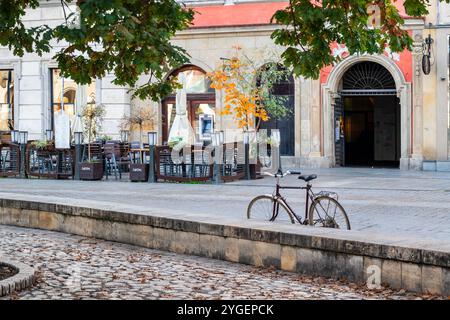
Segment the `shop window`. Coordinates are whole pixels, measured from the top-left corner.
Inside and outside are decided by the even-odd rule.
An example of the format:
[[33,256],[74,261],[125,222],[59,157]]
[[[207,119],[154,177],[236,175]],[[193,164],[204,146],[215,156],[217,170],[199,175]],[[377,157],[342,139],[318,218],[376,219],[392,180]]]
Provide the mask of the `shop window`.
[[51,69],[51,99],[52,111],[53,113],[61,111],[62,108],[69,116],[71,118],[80,113],[86,104],[96,104],[96,84],[94,79],[89,85],[78,85],[72,79],[63,77],[60,74],[59,69]]
[[[210,82],[206,75],[206,72],[198,67],[191,65],[187,65],[173,72],[169,77],[177,77],[182,73],[186,86],[187,99],[186,104],[186,112],[190,123],[194,132],[196,141],[209,141],[211,133],[214,131],[215,111],[215,93],[214,89],[210,87]],[[162,129],[163,143],[167,143],[170,139],[169,134],[176,116],[176,92],[162,100],[162,120],[163,118]]]
[[9,131],[14,129],[14,74],[12,70],[0,70],[0,131]]

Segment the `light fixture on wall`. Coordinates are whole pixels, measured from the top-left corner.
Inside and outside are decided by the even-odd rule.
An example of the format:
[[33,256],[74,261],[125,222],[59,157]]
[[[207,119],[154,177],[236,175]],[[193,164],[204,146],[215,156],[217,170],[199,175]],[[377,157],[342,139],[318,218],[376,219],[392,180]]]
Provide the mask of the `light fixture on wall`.
[[422,70],[425,75],[426,75],[430,74],[431,70],[431,64],[432,66],[431,59],[431,53],[432,45],[434,41],[431,36],[431,34],[429,34],[427,38],[424,41],[422,45],[422,53],[423,51],[422,58]]

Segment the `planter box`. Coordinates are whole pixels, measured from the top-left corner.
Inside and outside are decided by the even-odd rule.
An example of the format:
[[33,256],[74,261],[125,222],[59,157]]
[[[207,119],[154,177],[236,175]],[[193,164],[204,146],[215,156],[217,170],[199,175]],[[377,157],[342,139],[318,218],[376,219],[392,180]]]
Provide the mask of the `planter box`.
[[101,162],[85,162],[79,164],[80,179],[83,180],[101,180],[103,177],[104,170],[103,163]]
[[264,177],[261,174],[261,164],[258,160],[257,164],[250,164],[250,175],[251,179],[260,179]]
[[129,170],[130,172],[130,180],[134,182],[137,182],[148,181],[149,168],[149,164],[144,164],[132,163]]

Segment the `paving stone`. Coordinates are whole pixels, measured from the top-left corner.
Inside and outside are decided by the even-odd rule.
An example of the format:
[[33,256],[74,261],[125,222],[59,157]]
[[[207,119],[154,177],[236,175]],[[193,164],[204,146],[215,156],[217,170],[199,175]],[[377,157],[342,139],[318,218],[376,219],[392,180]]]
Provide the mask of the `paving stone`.
[[[273,193],[275,180],[270,178],[250,181],[240,181],[219,185],[196,185],[167,183],[149,184],[138,184],[129,182],[125,179],[118,181],[82,182],[54,180],[44,180],[0,179],[0,197],[5,198],[15,196],[32,201],[27,209],[32,210],[52,211],[56,209],[69,210],[63,205],[73,205],[80,206],[76,214],[91,216],[91,210],[87,208],[92,204],[113,210],[131,209],[141,213],[160,216],[147,218],[162,228],[172,228],[172,221],[163,217],[177,215],[180,219],[197,216],[212,224],[208,230],[200,230],[225,235],[248,239],[252,236],[248,229],[215,226],[217,219],[228,219],[232,221],[241,221],[246,219],[246,209],[249,202],[256,195]],[[339,193],[339,199],[349,216],[353,230],[396,236],[410,237],[414,239],[440,241],[448,244],[450,240],[448,207],[450,207],[450,172],[404,171],[389,169],[349,168],[334,168],[330,169],[303,169],[305,174],[317,173],[318,177],[313,183],[313,190],[330,190]],[[282,190],[289,203],[302,215],[304,206],[304,197],[299,195],[298,190]],[[287,176],[282,181],[282,185],[297,186],[301,184],[296,176]],[[281,237],[280,241],[287,245],[296,245],[292,239]],[[56,222],[49,216],[44,216],[51,228]],[[90,231],[93,226],[86,224],[78,226]],[[7,199],[2,199],[6,207],[12,203]],[[60,205],[43,203],[51,200]],[[0,215],[0,221],[11,218]],[[279,217],[284,223],[288,223],[286,217]],[[160,242],[161,247],[168,245]]]
[[363,286],[317,277],[307,277],[292,273],[265,268],[258,268],[235,263],[166,252],[49,231],[37,230],[5,226],[0,226],[0,255],[12,256],[26,264],[33,265],[39,272],[37,283],[30,289],[17,293],[13,298],[36,300],[59,299],[236,299],[414,299],[419,297],[413,294],[401,294],[392,290],[372,291]]

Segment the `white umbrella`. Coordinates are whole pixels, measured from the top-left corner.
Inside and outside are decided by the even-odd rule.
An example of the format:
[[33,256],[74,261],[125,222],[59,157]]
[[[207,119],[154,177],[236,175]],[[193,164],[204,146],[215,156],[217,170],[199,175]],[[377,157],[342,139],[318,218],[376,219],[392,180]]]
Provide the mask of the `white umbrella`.
[[193,144],[195,135],[192,127],[189,121],[187,113],[187,105],[186,82],[187,82],[183,73],[179,73],[179,80],[183,86],[183,88],[176,91],[176,114],[171,128],[169,134],[169,143],[173,141],[179,141],[182,145],[187,144]]
[[86,105],[87,101],[86,90],[87,92],[87,86],[85,85],[78,85],[77,87],[75,99],[74,113],[75,113],[74,117],[71,118],[71,133],[73,137],[74,132],[83,132],[83,128],[81,114],[83,110],[83,107]]

